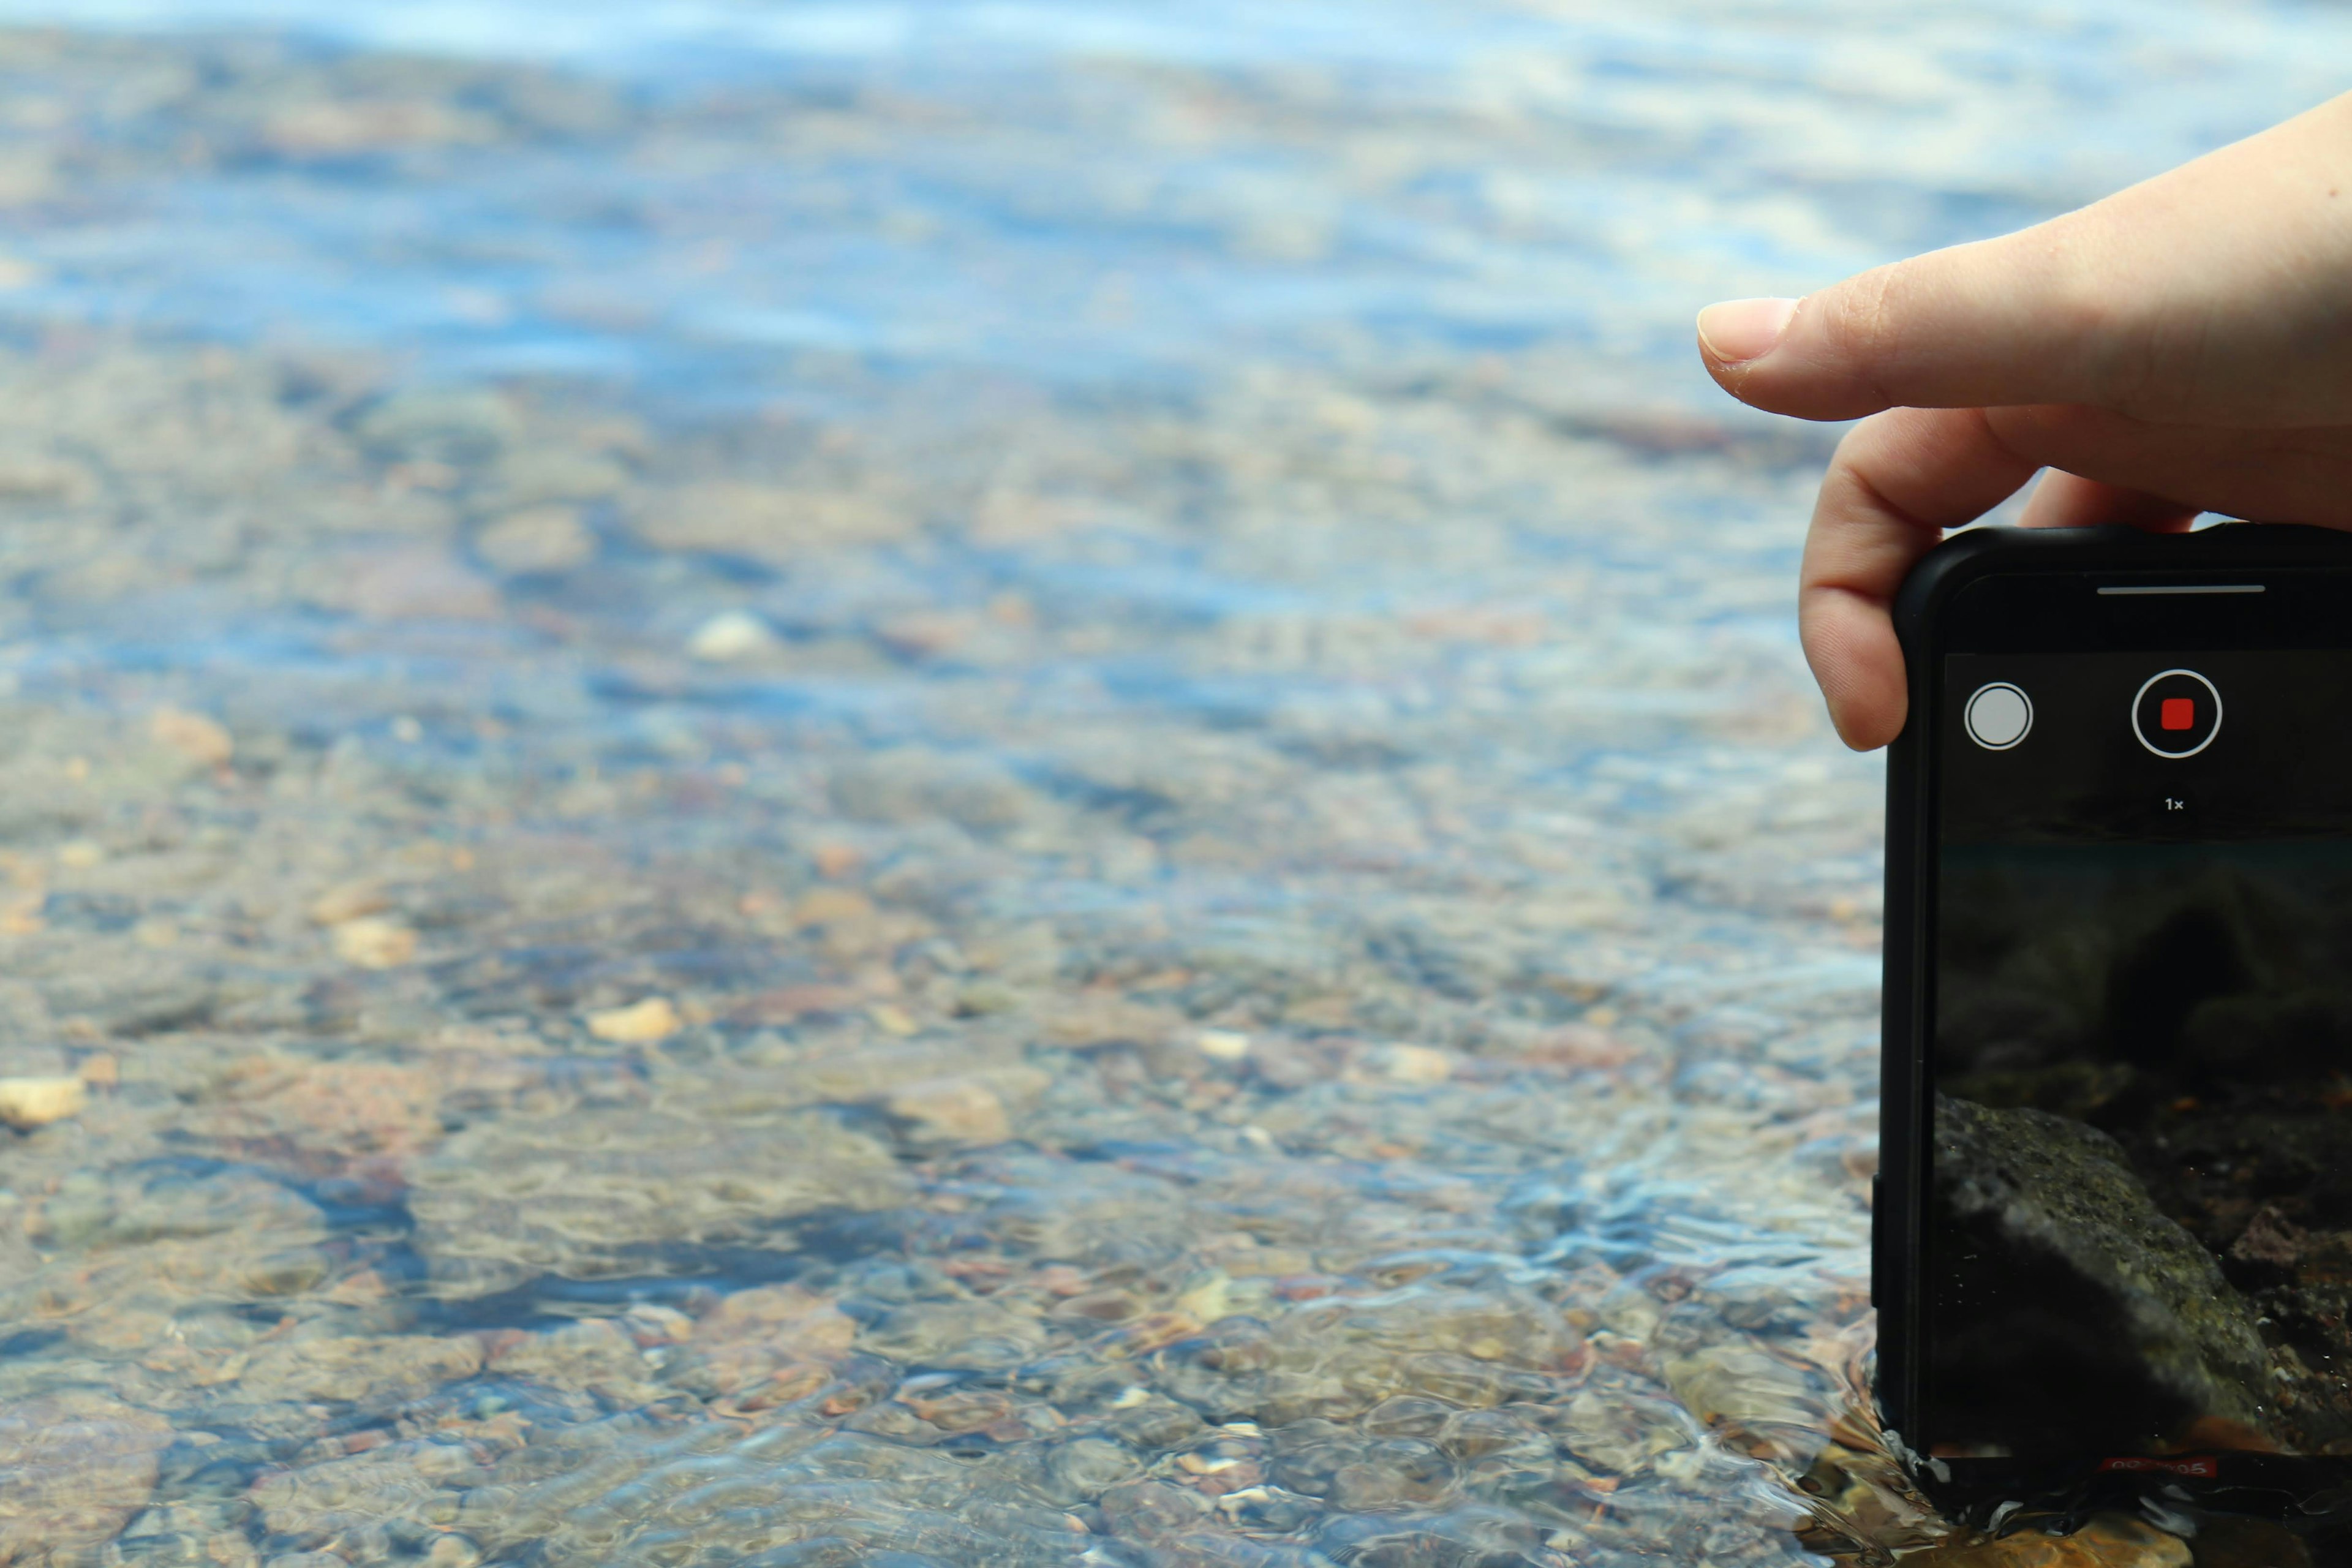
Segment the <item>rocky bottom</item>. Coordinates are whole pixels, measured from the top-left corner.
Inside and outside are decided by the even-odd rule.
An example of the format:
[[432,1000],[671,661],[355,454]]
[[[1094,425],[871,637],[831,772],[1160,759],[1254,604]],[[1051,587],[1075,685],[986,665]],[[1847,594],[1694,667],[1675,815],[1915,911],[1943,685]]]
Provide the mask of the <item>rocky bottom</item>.
[[[1653,338],[1685,376],[1688,279],[1652,277],[1664,216],[1778,254],[1857,256],[1928,222],[1869,179],[1658,174],[1889,140],[1824,118],[1817,79],[1658,95],[1613,55],[1560,75],[1528,51],[1394,76],[1072,52],[1012,81],[847,65],[637,90],[600,77],[252,38],[0,34],[0,198],[26,250],[0,267],[0,1563],[272,1568],[1088,1564],[1504,1565],[2286,1563],[2285,1548],[2115,1516],[1977,1542],[1908,1491],[1867,1415],[1866,1202],[1874,1137],[1879,773],[1830,736],[1787,622],[1787,584],[1825,439],[1645,403]],[[94,325],[153,279],[253,310],[274,348],[192,344]],[[353,331],[391,322],[382,360],[303,339],[306,309]],[[1969,185],[2021,210],[2053,199],[2039,152],[2031,173]],[[1560,171],[1591,168],[1633,195],[1559,197]],[[1555,327],[1581,289],[1613,313]]]

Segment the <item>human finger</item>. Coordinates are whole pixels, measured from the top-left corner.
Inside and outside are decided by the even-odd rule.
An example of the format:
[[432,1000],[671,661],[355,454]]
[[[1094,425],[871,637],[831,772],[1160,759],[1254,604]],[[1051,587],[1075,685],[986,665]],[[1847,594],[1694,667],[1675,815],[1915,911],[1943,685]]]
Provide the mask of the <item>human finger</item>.
[[2057,469],[2049,469],[2035,487],[2019,519],[2022,527],[2054,528],[2123,525],[2160,532],[2180,531],[2191,526],[2200,510],[2155,494],[2105,483]]
[[2029,458],[2117,490],[2163,498],[2179,508],[2264,520],[2352,528],[2352,426],[2253,431],[2156,423],[2081,405],[2000,408],[1985,411],[1988,426],[2006,447]]
[[1699,343],[1711,374],[1737,397],[1772,411],[1816,419],[1852,418],[1894,405],[1949,406],[2090,403],[2159,418],[2248,426],[2352,420],[2352,309],[2340,280],[2352,268],[2352,94],[2313,111],[2079,210],[2011,235],[1940,250],[1865,272],[1798,300],[1737,300],[1701,313]]
[[1886,743],[1901,730],[1907,706],[1904,660],[1891,621],[1891,601],[1912,565],[1938,542],[1946,529],[1970,522],[2025,484],[2039,465],[2005,446],[1980,411],[1902,408],[1866,418],[1843,439],[1820,491],[1801,567],[1800,628],[1803,647],[1840,736],[1852,748],[1866,751]]

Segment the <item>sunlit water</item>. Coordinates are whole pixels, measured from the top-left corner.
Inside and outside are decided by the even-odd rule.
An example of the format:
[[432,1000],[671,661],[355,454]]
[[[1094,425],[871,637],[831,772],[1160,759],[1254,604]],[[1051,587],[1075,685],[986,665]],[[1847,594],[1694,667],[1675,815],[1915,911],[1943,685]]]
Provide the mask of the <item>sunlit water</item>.
[[[0,51],[0,579],[2,1069],[22,1133],[0,1133],[0,1560],[68,1563],[1565,1563],[1873,1562],[1935,1541],[1859,1405],[1874,1086],[1878,766],[1836,749],[1805,680],[1786,614],[1799,527],[1828,437],[1737,415],[1696,374],[1687,321],[1712,297],[1798,289],[1881,258],[2032,220],[2312,103],[2336,87],[2352,16],[2330,8],[1337,5],[5,4]],[[2182,1562],[2116,1523],[2116,1561]]]

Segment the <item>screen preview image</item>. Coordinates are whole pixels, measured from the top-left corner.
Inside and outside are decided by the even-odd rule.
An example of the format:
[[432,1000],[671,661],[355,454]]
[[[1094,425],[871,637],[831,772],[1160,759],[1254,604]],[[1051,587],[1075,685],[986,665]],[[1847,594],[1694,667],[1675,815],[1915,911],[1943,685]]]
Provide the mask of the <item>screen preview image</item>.
[[1937,732],[1938,815],[1922,1438],[1937,1456],[2065,1458],[2227,1449],[2352,1454],[2352,653],[2198,652],[1948,657]]

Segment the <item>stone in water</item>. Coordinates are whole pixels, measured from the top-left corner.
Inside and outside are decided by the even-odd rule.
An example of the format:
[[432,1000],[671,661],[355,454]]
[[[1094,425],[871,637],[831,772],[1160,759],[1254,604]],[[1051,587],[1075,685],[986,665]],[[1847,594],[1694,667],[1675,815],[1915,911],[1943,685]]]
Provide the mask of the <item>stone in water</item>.
[[0,1121],[20,1131],[30,1131],[79,1113],[87,1103],[87,1088],[80,1078],[74,1076],[0,1078]]
[[672,1004],[665,997],[649,997],[631,1005],[591,1013],[586,1019],[591,1034],[599,1039],[624,1044],[652,1043],[666,1038],[682,1027],[682,1021]]
[[746,612],[730,611],[712,617],[697,629],[688,641],[688,651],[695,658],[708,662],[730,662],[753,657],[773,647],[777,639],[764,621]]

